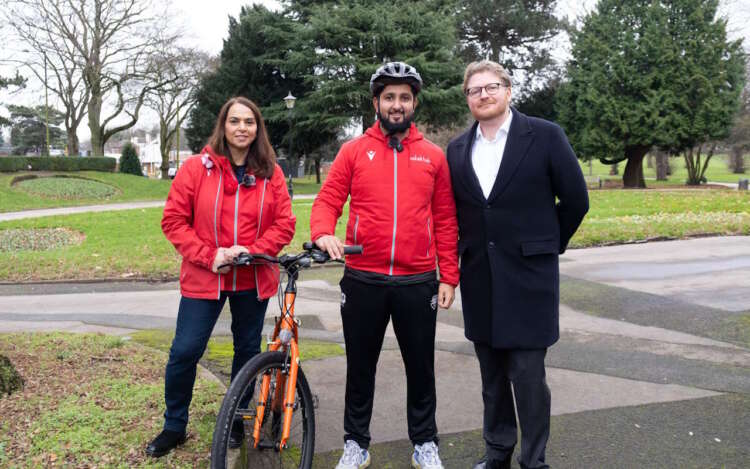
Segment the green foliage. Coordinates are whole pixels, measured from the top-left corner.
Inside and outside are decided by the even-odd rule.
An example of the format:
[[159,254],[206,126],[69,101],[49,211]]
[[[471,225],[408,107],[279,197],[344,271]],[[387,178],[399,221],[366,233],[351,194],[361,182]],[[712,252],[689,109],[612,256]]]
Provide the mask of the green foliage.
[[557,120],[557,112],[555,104],[557,94],[560,84],[559,79],[553,79],[546,83],[545,86],[528,94],[520,101],[515,104],[516,108],[521,112],[528,115],[545,119],[553,122]]
[[461,55],[468,60],[480,60],[488,57],[503,64],[511,72],[522,70],[527,73],[527,80],[537,74],[544,73],[552,63],[549,50],[549,40],[562,29],[563,23],[554,15],[558,0],[536,0],[532,2],[515,0],[461,0],[455,2],[458,15],[458,37],[461,42]]
[[49,139],[50,147],[62,148],[65,144],[65,134],[58,126],[64,121],[64,115],[59,111],[51,107],[47,109],[42,105],[32,107],[9,105],[11,133],[11,143],[14,153],[23,154],[30,152],[45,154],[47,127],[49,127]]
[[[0,75],[0,91],[11,86],[15,87],[19,87],[23,88],[27,80],[23,77],[16,70],[16,75],[11,78]],[[4,116],[0,116],[0,128],[9,126],[13,123]],[[0,144],[3,143],[2,139],[2,135],[0,135]]]
[[560,90],[558,104],[559,116],[579,157],[585,159],[597,158],[609,164],[629,159],[623,178],[626,188],[643,185],[641,160],[648,149],[655,146],[675,154],[704,142],[727,135],[742,86],[744,62],[740,41],[727,41],[725,21],[716,19],[717,0],[686,0],[662,3],[648,0],[601,0],[594,12],[585,18],[582,30],[573,34],[573,57],[568,67],[568,81]]
[[142,171],[140,161],[137,154],[135,146],[132,143],[128,142],[123,146],[120,160],[119,171],[122,173],[142,176]]
[[6,395],[9,395],[23,387],[23,379],[17,371],[9,359],[5,356],[0,354],[0,399]]
[[0,157],[0,172],[35,171],[97,171],[110,172],[114,171],[117,162],[114,158],[108,157],[33,157],[9,156],[7,157]]
[[369,127],[374,120],[374,113],[369,87],[370,76],[385,61],[397,60],[407,62],[419,71],[425,84],[419,98],[417,121],[436,127],[455,125],[467,112],[461,89],[462,65],[455,54],[456,26],[452,6],[443,1],[425,0],[410,2],[407,7],[402,2],[390,1],[354,0],[347,2],[316,2],[305,11],[309,16],[304,31],[313,43],[318,56],[292,56],[301,63],[312,60],[317,63],[315,74],[306,77],[313,90],[299,104],[301,110],[295,124],[307,128],[324,127],[343,128],[353,121],[361,121],[364,127]]
[[[276,148],[282,147],[283,139],[289,130],[283,99],[289,91],[299,98],[305,94],[302,76],[290,59],[290,55],[303,52],[294,52],[300,47],[305,47],[300,42],[299,25],[285,14],[270,11],[262,6],[254,5],[249,7],[242,7],[239,18],[230,17],[229,31],[221,53],[221,63],[217,71],[204,77],[196,91],[196,103],[190,113],[190,124],[186,131],[189,145],[194,152],[199,152],[213,131],[217,116],[222,105],[232,96],[245,96],[259,105],[265,120],[272,145]],[[279,119],[269,119],[268,114],[276,109]]]

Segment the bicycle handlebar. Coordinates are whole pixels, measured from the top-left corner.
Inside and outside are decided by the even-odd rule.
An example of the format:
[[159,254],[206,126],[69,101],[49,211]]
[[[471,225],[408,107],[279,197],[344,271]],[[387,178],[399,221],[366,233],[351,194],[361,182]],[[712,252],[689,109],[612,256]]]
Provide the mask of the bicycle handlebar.
[[[323,264],[332,261],[343,262],[338,260],[332,260],[327,252],[320,250],[311,242],[305,242],[303,245],[304,252],[294,255],[286,254],[279,257],[275,257],[260,253],[240,253],[232,262],[220,265],[219,269],[230,266],[245,266],[253,264],[260,264],[259,260],[267,262],[280,264],[286,271],[295,266],[303,268],[309,267],[313,263]],[[360,245],[353,245],[344,247],[344,255],[362,254],[364,248]]]

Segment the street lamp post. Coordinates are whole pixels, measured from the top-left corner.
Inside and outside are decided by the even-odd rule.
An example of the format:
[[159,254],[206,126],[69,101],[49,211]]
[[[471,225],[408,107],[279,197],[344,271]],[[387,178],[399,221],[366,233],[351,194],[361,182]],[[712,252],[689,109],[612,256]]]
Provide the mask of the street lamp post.
[[47,67],[47,60],[46,51],[43,51],[44,63],[44,76],[45,98],[45,127],[46,135],[45,148],[45,152],[46,156],[50,156],[50,149],[49,122],[49,118],[48,95]]
[[288,160],[289,173],[288,188],[290,198],[293,197],[293,190],[292,173],[294,169],[292,165],[293,133],[291,132],[292,124],[292,115],[294,106],[297,98],[293,96],[290,90],[288,94],[285,98],[283,98],[287,109],[289,110],[288,115],[288,119],[289,123],[288,125],[290,134],[289,137]]

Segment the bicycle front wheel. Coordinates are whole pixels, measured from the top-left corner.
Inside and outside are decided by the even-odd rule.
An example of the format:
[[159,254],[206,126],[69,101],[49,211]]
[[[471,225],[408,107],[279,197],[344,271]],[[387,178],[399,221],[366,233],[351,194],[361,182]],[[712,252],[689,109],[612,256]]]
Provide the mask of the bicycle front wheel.
[[[295,399],[289,439],[286,448],[279,449],[282,427],[281,407],[274,408],[272,401],[275,395],[283,395],[288,376],[287,355],[282,352],[265,352],[255,356],[240,370],[228,389],[219,412],[213,437],[211,455],[211,467],[215,469],[234,468],[272,469],[309,469],[312,464],[314,449],[315,429],[313,397],[303,372],[298,369]],[[268,401],[263,418],[259,443],[256,448],[253,433],[256,418],[257,400],[261,395],[261,388],[264,376],[269,378]],[[238,448],[233,448],[238,442],[242,442]]]

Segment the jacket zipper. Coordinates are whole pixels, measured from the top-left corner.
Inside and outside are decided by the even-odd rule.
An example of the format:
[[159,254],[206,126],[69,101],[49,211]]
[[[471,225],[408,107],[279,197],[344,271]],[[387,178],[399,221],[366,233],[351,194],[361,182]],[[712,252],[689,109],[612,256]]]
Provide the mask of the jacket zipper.
[[428,216],[427,223],[427,228],[428,240],[427,255],[429,258],[429,251],[431,244],[431,240],[430,219]]
[[393,149],[394,163],[394,199],[393,203],[394,213],[393,229],[392,242],[389,275],[393,275],[393,271],[395,255],[395,245],[397,222],[397,193],[398,195],[397,186],[397,152],[395,148]]
[[[264,179],[263,189],[261,197],[259,215],[258,219],[256,235],[255,240],[257,240],[260,234],[262,220],[263,206],[266,188],[267,183],[269,179]],[[259,301],[261,300],[260,296],[258,280],[257,264],[254,268],[254,273],[256,288],[256,297]]]
[[354,237],[354,243],[356,246],[357,242],[357,235],[359,220],[359,215],[356,215],[355,219],[354,232],[353,239]]
[[[234,240],[233,244],[237,245],[238,240],[237,236],[238,226],[238,206],[240,189],[238,185],[237,191],[235,195],[234,223]],[[237,273],[237,268],[236,265],[233,269],[233,276],[232,291],[236,291]]]
[[[219,198],[222,188],[222,176],[221,172],[216,171],[219,173],[219,182],[215,201],[214,216],[214,230],[216,245],[217,249],[219,247],[218,228],[217,223],[217,219]],[[218,283],[217,296],[217,300],[220,299],[221,291],[221,273],[217,272]]]

